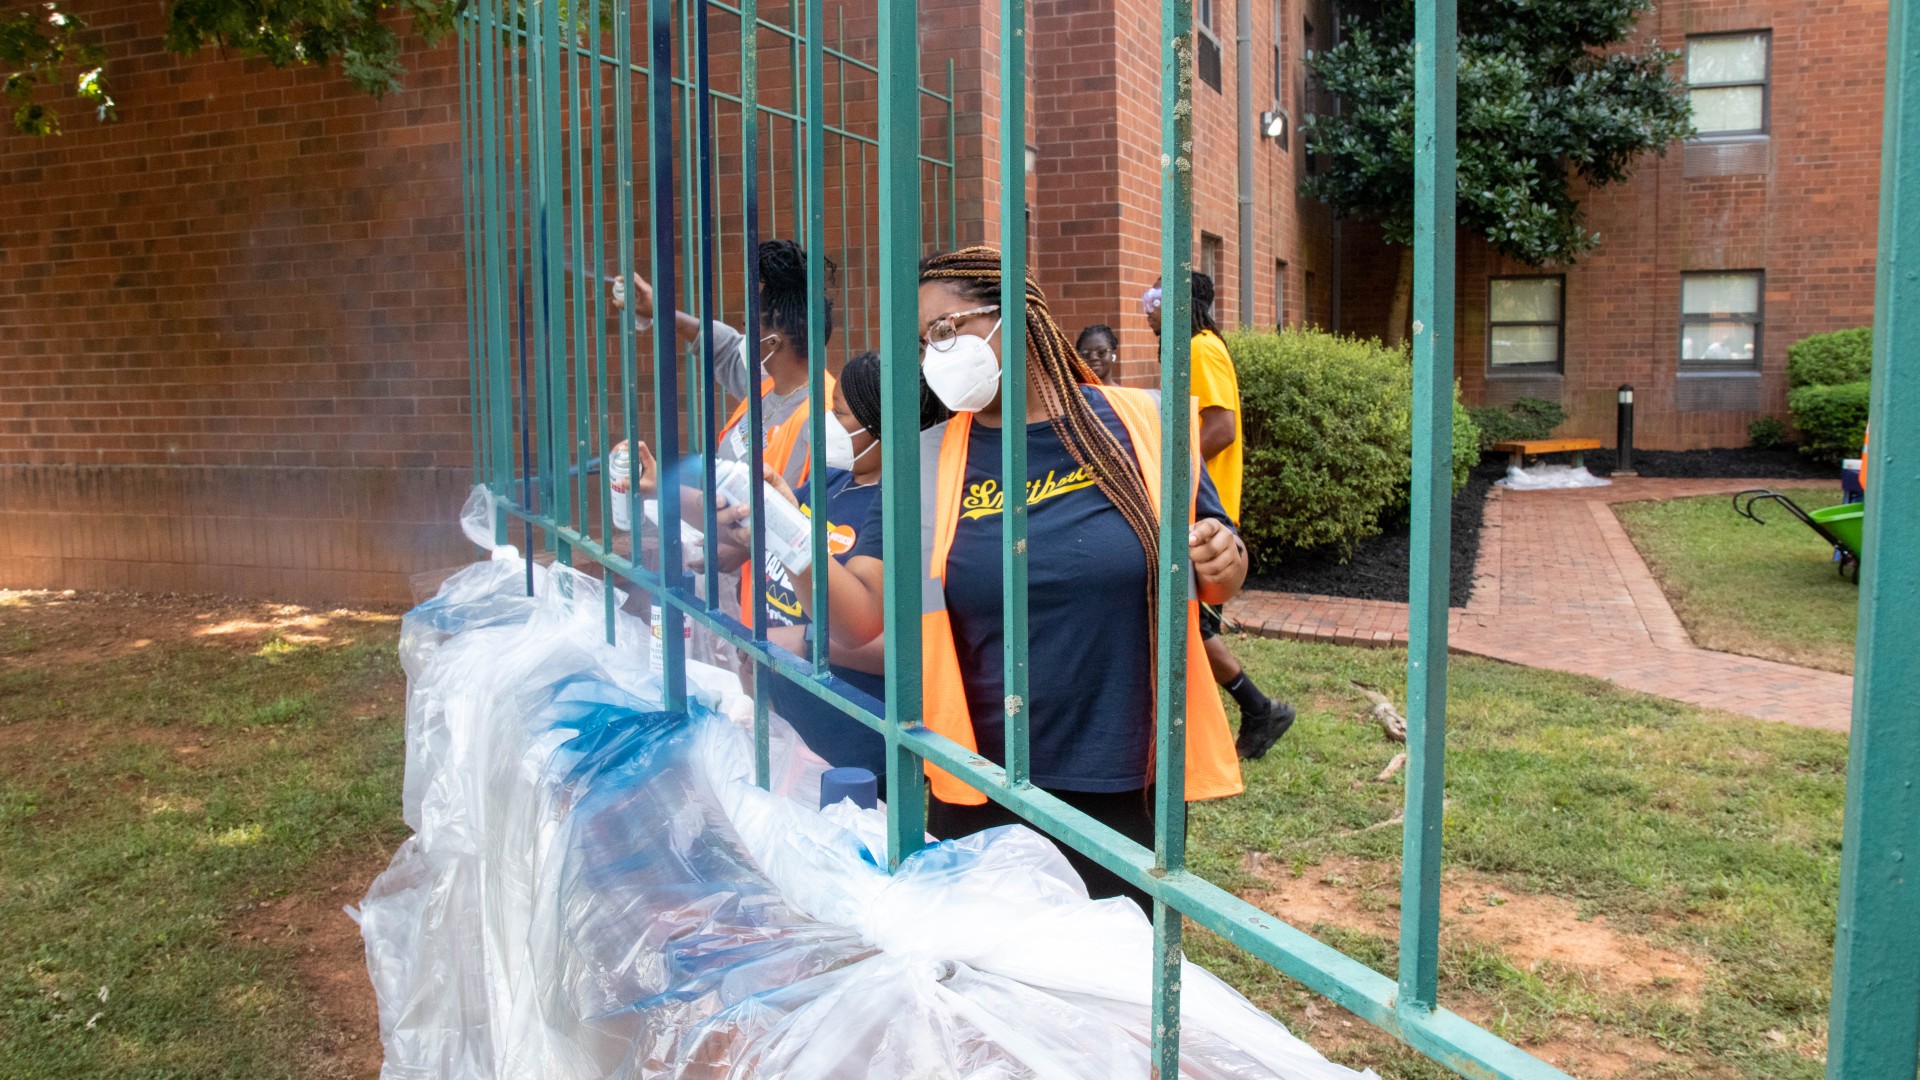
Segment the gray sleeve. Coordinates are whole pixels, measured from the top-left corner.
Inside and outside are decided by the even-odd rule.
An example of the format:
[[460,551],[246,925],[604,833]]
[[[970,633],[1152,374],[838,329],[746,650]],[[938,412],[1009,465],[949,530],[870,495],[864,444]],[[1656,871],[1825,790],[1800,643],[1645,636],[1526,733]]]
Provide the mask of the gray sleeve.
[[745,398],[750,390],[749,373],[745,356],[744,337],[737,329],[717,320],[709,322],[709,331],[713,344],[715,380],[720,387],[735,398]]

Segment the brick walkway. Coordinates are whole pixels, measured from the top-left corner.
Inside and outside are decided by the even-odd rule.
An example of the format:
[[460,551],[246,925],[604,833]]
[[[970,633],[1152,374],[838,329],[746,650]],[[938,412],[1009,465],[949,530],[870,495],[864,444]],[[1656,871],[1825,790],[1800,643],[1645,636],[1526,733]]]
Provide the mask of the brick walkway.
[[[1770,484],[1766,481],[1620,478],[1610,487],[1526,493],[1499,489],[1489,498],[1472,595],[1467,607],[1449,612],[1451,650],[1607,679],[1626,688],[1764,719],[1839,731],[1849,727],[1852,679],[1844,675],[1696,648],[1613,513],[1611,503],[1726,493]],[[1247,633],[1374,647],[1405,644],[1409,612],[1405,604],[1249,590],[1229,606],[1228,613]]]

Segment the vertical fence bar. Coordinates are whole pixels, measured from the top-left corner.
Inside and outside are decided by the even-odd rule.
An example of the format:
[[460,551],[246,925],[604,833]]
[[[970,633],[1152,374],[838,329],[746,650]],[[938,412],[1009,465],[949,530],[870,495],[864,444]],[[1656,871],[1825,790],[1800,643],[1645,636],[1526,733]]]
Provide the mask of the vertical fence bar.
[[593,52],[582,58],[585,32],[577,5],[569,5],[562,43],[566,49],[564,114],[568,149],[569,181],[566,188],[569,201],[568,238],[573,338],[565,354],[564,376],[571,381],[574,407],[569,452],[561,470],[570,478],[568,512],[580,534],[591,537],[587,464],[591,450],[590,403],[592,351],[588,320],[600,291],[598,268],[589,266],[590,245],[586,233],[586,141],[582,106],[583,74],[598,63]]
[[885,588],[885,629],[888,856],[891,867],[922,846],[926,821],[920,760],[900,739],[902,729],[922,722],[921,591],[925,568],[921,551],[920,440],[904,434],[918,431],[920,392],[916,269],[921,241],[920,138],[917,12],[912,4],[881,3],[878,13],[881,345],[883,381],[882,428],[895,434],[882,442]]
[[[676,0],[678,6],[676,15],[682,71],[677,90],[680,96],[679,155],[684,212],[681,257],[686,276],[686,291],[693,301],[690,307],[702,325],[694,344],[680,349],[688,374],[685,385],[690,400],[683,402],[686,445],[694,449],[707,444],[707,433],[702,423],[713,388],[699,360],[705,355],[706,322],[713,316],[710,307],[698,306],[702,295],[699,279],[701,237],[707,221],[701,201],[697,139],[697,78],[704,57],[696,55],[695,19],[706,12],[706,0]],[[709,603],[717,602],[709,595]]]
[[1920,296],[1920,3],[1891,0],[1885,91],[1871,399],[1859,613],[1827,1076],[1836,1080],[1906,1080],[1914,1075],[1920,1044],[1920,904],[1920,725],[1920,674],[1912,664],[1920,632],[1920,550],[1911,541],[1920,531]]
[[[481,146],[485,207],[484,244],[488,297],[489,396],[493,405],[487,439],[491,454],[489,484],[494,496],[507,497],[512,480],[511,427],[513,412],[509,378],[511,362],[507,336],[509,317],[506,296],[509,261],[504,224],[502,149],[503,118],[498,114],[501,95],[499,87],[501,28],[496,0],[481,0]],[[502,511],[495,516],[494,541],[501,545],[507,540],[508,516]]]
[[1024,158],[1013,149],[1025,146],[1025,0],[1001,0],[1000,99],[1001,245],[1002,465],[1004,740],[1007,784],[1021,788],[1030,782],[1028,562],[1026,281],[1027,243],[1024,215],[1018,211],[1025,203]]
[[830,420],[830,402],[825,391],[827,274],[824,193],[824,45],[823,0],[805,0],[805,140],[803,188],[807,265],[807,339],[809,420],[808,432],[808,501],[812,510],[810,540],[816,572],[812,574],[814,629],[811,659],[816,673],[826,673],[829,657],[827,595],[828,571],[822,561],[832,558],[827,541],[826,470],[824,463],[825,424]]
[[[844,28],[845,7],[836,8],[836,48],[840,55],[836,68],[838,110],[840,133],[838,144],[838,180],[840,213],[838,235],[843,255],[842,274],[848,273],[847,259],[844,254],[850,246],[849,214],[852,201],[848,198],[847,151],[850,130],[846,112],[846,46]],[[841,314],[842,369],[853,354],[853,336],[847,324],[851,321],[852,303],[843,302]]]
[[[635,267],[635,227],[633,170],[632,63],[632,37],[630,0],[612,0],[614,139],[616,179],[615,233],[618,255],[618,276],[630,290]],[[630,442],[627,506],[633,562],[642,563],[643,516],[639,502],[640,455],[638,451],[639,385],[634,318],[624,310],[618,320],[622,437]]]
[[[659,551],[661,580],[665,589],[676,589],[684,578],[681,550],[679,490],[681,485],[678,354],[674,323],[678,305],[674,262],[675,208],[673,149],[672,69],[673,59],[672,0],[648,0],[650,50],[647,77],[650,157],[651,267],[655,296],[656,326],[653,336],[655,410],[659,468]],[[684,612],[663,598],[660,604],[663,663],[664,708],[676,712],[686,710]]]
[[[532,26],[516,5],[514,19],[519,28],[528,32],[509,51],[509,80],[511,95],[514,220],[513,241],[516,340],[519,364],[519,395],[518,410],[521,469],[520,497],[523,508],[530,511],[537,505],[532,447],[532,397],[530,375],[529,291],[536,240],[532,225],[533,198],[531,189],[533,140],[529,128],[527,110],[523,109],[521,68],[524,59],[531,80],[533,58],[528,45]],[[534,593],[534,527],[530,519],[525,522],[523,533],[527,593]]]
[[[787,28],[790,32],[788,43],[790,92],[787,103],[790,115],[793,189],[797,199],[804,198],[804,142],[803,93],[804,59],[802,50],[805,31],[800,10],[801,0],[789,0]],[[804,202],[795,206],[795,236],[803,245],[811,242],[806,229]],[[810,4],[821,0],[805,0]]]
[[484,421],[484,396],[483,363],[480,352],[480,332],[484,310],[480,300],[476,257],[479,247],[474,233],[481,219],[476,210],[475,164],[477,145],[473,94],[477,36],[473,28],[473,15],[462,16],[457,25],[458,95],[461,131],[460,150],[462,197],[470,424],[475,478],[477,483],[484,475],[484,452],[481,437]]
[[[744,329],[757,361],[761,326],[757,252],[760,244],[758,72],[758,0],[741,0],[742,133]],[[748,563],[744,572],[757,575],[766,566],[767,554],[764,523],[764,487],[750,484],[749,508],[751,522]],[[768,693],[754,693],[755,779],[763,789],[770,785]],[[756,642],[765,642],[769,634],[765,588],[751,590],[748,608],[743,614]],[[763,406],[757,376],[757,364],[748,365],[748,410],[743,421],[756,436],[763,428]],[[763,440],[750,439],[749,462],[755,476],[764,466]],[[775,678],[769,665],[755,666],[756,692],[766,679]]]
[[[601,480],[594,488],[594,502],[598,507],[602,544],[610,551],[614,545],[610,453],[606,333],[606,291],[600,279],[606,265],[605,230],[605,165],[603,125],[603,45],[601,25],[601,0],[589,0],[588,15],[590,58],[589,99],[591,106],[587,112],[591,126],[590,152],[592,163],[591,207],[592,213],[591,250],[588,259],[590,271],[582,286],[592,293],[593,420],[594,432],[592,456],[603,464]],[[604,633],[609,644],[616,644],[617,606],[612,575],[602,572]],[[638,550],[631,554],[638,560]]]
[[[702,449],[703,535],[717,538],[716,501],[711,495],[717,488],[715,449],[716,397],[720,391],[715,379],[712,322],[715,317],[715,257],[713,231],[719,220],[714,208],[714,182],[709,16],[707,0],[690,0],[694,9],[693,21],[696,110],[693,124],[697,158],[693,204],[696,217],[699,312],[698,354],[700,359],[698,404],[700,413],[694,425],[696,445]],[[711,607],[721,607],[719,568],[715,558],[703,559],[705,602]],[[749,391],[753,381],[749,373]]]
[[[957,248],[957,135],[955,123],[956,98],[955,61],[950,57],[946,63],[946,96],[947,100],[946,147],[946,160],[948,164],[946,191],[946,213],[947,235],[945,245],[949,250]],[[937,225],[933,242],[939,244]]]
[[[1191,452],[1192,96],[1192,5],[1186,0],[1162,0],[1162,265],[1160,555],[1156,573],[1156,642],[1154,875],[1181,872],[1185,866],[1186,627],[1189,597],[1188,504],[1193,464]],[[1153,905],[1152,1053],[1160,1077],[1179,1076],[1180,984],[1183,921],[1181,913],[1156,896]]]
[[[565,185],[560,106],[561,52],[565,46],[558,3],[541,4],[543,32],[537,55],[541,80],[529,106],[537,112],[540,137],[540,224],[543,249],[540,266],[545,347],[540,353],[540,426],[542,510],[557,524],[569,524],[568,465],[572,455],[565,452],[567,398],[565,388],[567,362],[566,269],[569,264],[566,251]],[[572,547],[556,532],[549,532],[549,542],[560,565],[572,565]]]
[[1456,0],[1417,0],[1415,51],[1415,204],[1413,315],[1413,449],[1408,670],[1408,761],[1403,855],[1398,1009],[1430,1012],[1436,1002],[1446,709],[1454,323]]

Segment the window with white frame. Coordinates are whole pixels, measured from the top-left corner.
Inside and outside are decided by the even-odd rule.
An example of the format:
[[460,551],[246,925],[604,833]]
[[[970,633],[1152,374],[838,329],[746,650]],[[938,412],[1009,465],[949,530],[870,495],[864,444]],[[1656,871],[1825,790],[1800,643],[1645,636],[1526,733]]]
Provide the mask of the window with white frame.
[[1687,39],[1686,73],[1696,132],[1701,136],[1764,135],[1768,129],[1768,85],[1770,54],[1770,31],[1750,32],[1693,36]]
[[1680,370],[1684,373],[1749,372],[1758,370],[1762,327],[1762,272],[1756,271],[1687,273],[1682,277]]
[[1560,372],[1563,364],[1564,279],[1563,275],[1492,278],[1489,283],[1488,318],[1488,366],[1495,373]]

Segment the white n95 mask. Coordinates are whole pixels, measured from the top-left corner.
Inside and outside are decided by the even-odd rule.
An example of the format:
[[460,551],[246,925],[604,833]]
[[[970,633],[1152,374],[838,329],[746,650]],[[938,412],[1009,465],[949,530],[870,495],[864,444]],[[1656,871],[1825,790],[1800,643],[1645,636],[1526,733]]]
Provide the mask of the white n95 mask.
[[852,470],[855,459],[851,435],[836,416],[828,415],[825,428],[824,462],[829,469]]
[[923,373],[929,387],[942,403],[955,412],[976,412],[992,403],[999,391],[1001,364],[988,342],[1001,325],[998,319],[986,337],[968,334],[958,335],[940,347],[930,343],[923,354]]

